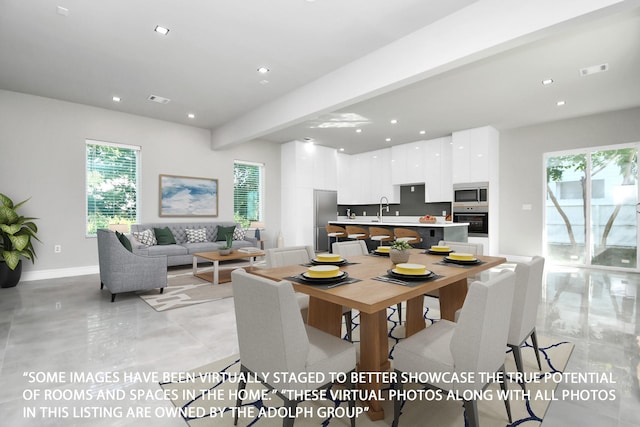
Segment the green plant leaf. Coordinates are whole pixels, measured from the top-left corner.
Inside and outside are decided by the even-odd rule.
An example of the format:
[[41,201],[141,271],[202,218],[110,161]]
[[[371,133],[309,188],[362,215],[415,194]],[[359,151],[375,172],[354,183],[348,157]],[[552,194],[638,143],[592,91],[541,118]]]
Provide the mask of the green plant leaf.
[[3,251],[2,253],[2,257],[3,257],[8,267],[12,270],[14,270],[18,264],[19,260],[20,260],[20,256],[19,252],[15,251]]
[[14,235],[15,234],[22,229],[20,224],[16,224],[10,225],[0,224],[0,230],[10,235]]
[[25,248],[26,248],[29,243],[30,239],[30,236],[25,234],[21,234],[23,235],[10,235],[9,238],[16,250],[21,251]]
[[19,217],[17,213],[12,209],[6,206],[0,206],[0,222],[6,224],[11,224],[15,223],[18,219]]
[[5,195],[1,193],[0,194],[0,203],[5,206],[9,208],[13,208],[13,202],[10,198]]

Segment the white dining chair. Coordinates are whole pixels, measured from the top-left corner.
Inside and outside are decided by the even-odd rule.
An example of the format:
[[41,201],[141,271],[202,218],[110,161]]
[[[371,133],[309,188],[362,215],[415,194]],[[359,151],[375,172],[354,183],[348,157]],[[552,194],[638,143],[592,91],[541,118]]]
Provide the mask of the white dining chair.
[[[475,281],[470,287],[457,323],[441,320],[421,331],[398,343],[394,349],[393,367],[400,377],[402,373],[420,374],[426,372],[439,373],[473,374],[475,381],[465,382],[437,382],[426,384],[430,388],[453,392],[462,399],[468,427],[479,427],[476,399],[464,399],[463,393],[471,391],[471,395],[476,395],[489,385],[490,374],[501,373],[490,377],[501,379],[500,386],[506,395],[507,389],[505,379],[504,365],[509,325],[505,320],[511,315],[515,280],[514,272],[504,271],[485,282]],[[397,398],[394,402],[394,427],[398,427],[403,401]],[[504,400],[509,422],[512,422],[509,402]],[[393,386],[397,390],[403,390],[402,381],[396,381]]]
[[[290,247],[266,249],[266,264],[267,268],[283,267],[285,266],[310,263],[315,256],[315,252],[311,246],[294,246]],[[342,306],[342,312],[345,322],[346,332],[346,336],[349,341],[352,341],[352,334],[353,324],[351,308]],[[297,301],[300,308],[301,314],[305,322],[307,318],[309,302],[309,295],[296,292]]]
[[[324,377],[327,381],[332,378],[331,374],[343,373],[350,377],[356,366],[356,353],[354,345],[310,326],[304,324],[295,307],[295,293],[290,281],[277,282],[248,273],[242,269],[237,269],[232,272],[232,282],[241,368],[241,372],[255,374],[266,388],[275,392],[285,403],[287,414],[295,414],[297,405],[301,400],[290,397],[281,390],[296,392],[329,387],[331,383],[315,380]],[[307,381],[283,380],[276,383],[271,380],[274,373],[297,374],[296,377],[307,378]],[[283,417],[283,426],[294,426],[295,416]],[[240,408],[242,401],[242,393],[237,393],[236,408]],[[355,402],[352,398],[348,404],[351,413],[355,412]],[[241,380],[238,385],[239,392],[245,389],[247,383]],[[238,421],[238,410],[234,417],[234,426]],[[351,426],[355,426],[355,416],[351,416]]]
[[509,326],[508,345],[512,350],[517,370],[523,374],[523,364],[521,352],[521,347],[530,336],[539,369],[542,370],[536,331],[537,314],[542,288],[542,282],[545,259],[539,256],[535,256],[528,262],[520,262],[516,264],[515,271],[516,277],[513,306]]

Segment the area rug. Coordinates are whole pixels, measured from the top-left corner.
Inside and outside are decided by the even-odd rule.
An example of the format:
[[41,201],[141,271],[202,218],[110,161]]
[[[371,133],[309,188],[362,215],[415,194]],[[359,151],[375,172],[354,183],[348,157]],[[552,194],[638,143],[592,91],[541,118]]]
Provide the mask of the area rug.
[[[159,312],[209,302],[226,298],[232,297],[232,288],[230,282],[217,285],[194,276],[191,269],[181,269],[177,270],[170,270],[168,274],[168,283],[161,295],[157,290],[141,292],[139,294],[140,298],[148,304],[155,310]],[[249,263],[238,263],[232,265],[235,267],[243,267]]]
[[[188,372],[177,381],[160,384],[190,427],[215,426],[232,426],[235,409],[235,394],[240,363],[237,354]],[[539,426],[551,401],[556,399],[555,390],[574,346],[570,343],[539,336],[540,349],[543,366],[542,372],[538,371],[533,350],[527,347],[522,350],[527,378],[526,391],[518,382],[508,381],[514,425]],[[415,395],[421,397],[405,401],[400,422],[403,426],[464,427],[465,423],[462,402],[447,398],[445,393],[441,399],[415,384],[406,384],[404,390],[416,390]],[[283,401],[258,383],[250,383],[247,387],[248,395],[238,413],[238,426],[282,426]],[[300,404],[295,426],[341,426],[350,424],[346,401],[330,399],[306,401]],[[499,396],[499,387],[495,383],[486,390],[478,404],[480,424],[484,427],[496,427],[509,425],[503,401]],[[387,383],[381,394],[385,417],[383,421],[371,421],[362,405],[357,405],[359,413],[356,422],[358,426],[390,426],[393,418],[393,401],[388,394],[390,387]],[[388,308],[390,358],[393,359],[393,346],[404,337],[404,326],[397,321],[395,308]],[[505,361],[507,373],[516,371],[512,355],[508,351]],[[438,320],[430,316],[435,315],[426,308],[425,319],[428,325]],[[358,314],[354,318],[354,343],[358,340]],[[333,386],[331,390],[338,390],[341,386]]]

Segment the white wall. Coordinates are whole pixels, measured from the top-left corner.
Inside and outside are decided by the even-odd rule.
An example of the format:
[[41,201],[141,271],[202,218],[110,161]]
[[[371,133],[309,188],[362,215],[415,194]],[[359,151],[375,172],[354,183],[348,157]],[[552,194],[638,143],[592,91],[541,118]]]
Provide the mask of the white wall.
[[[549,152],[635,142],[640,142],[640,108],[626,110],[548,123],[533,126],[501,131],[500,141],[500,251],[505,254],[530,256],[543,253],[542,240],[544,227],[543,215],[545,191],[543,154]],[[531,204],[532,210],[522,210],[522,204]]]
[[[36,243],[37,258],[35,264],[24,263],[23,280],[76,274],[97,271],[97,246],[95,238],[85,238],[85,140],[90,139],[142,146],[140,217],[141,222],[160,221],[188,221],[188,219],[158,218],[159,174],[166,174],[217,178],[219,186],[219,216],[210,220],[233,220],[233,160],[264,162],[266,166],[266,178],[265,237],[273,242],[280,216],[280,154],[278,145],[261,141],[237,146],[230,150],[214,151],[210,150],[210,131],[108,110],[7,91],[0,91],[0,191],[17,201],[32,197],[24,208],[24,215],[37,217],[38,235],[43,243]],[[53,248],[56,243],[62,245],[62,253],[54,254]]]

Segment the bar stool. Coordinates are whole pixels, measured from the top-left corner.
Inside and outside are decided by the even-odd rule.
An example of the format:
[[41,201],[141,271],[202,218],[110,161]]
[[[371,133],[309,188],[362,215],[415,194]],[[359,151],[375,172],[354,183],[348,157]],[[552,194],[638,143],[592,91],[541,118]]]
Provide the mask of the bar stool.
[[335,239],[335,243],[339,241],[339,238],[347,238],[347,232],[344,227],[336,226],[337,225],[326,224],[325,226],[327,234],[328,242],[328,249],[330,253],[332,249],[331,237]]
[[395,239],[398,240],[405,241],[410,244],[417,244],[422,242],[422,238],[418,232],[414,230],[406,228],[395,228],[394,231]]
[[394,236],[391,230],[381,227],[369,227],[370,240],[379,242],[379,246],[384,242],[394,241]]
[[356,226],[352,226],[348,225],[347,227],[346,225],[347,238],[354,240],[365,240],[369,238],[369,234],[368,230],[362,227]]

